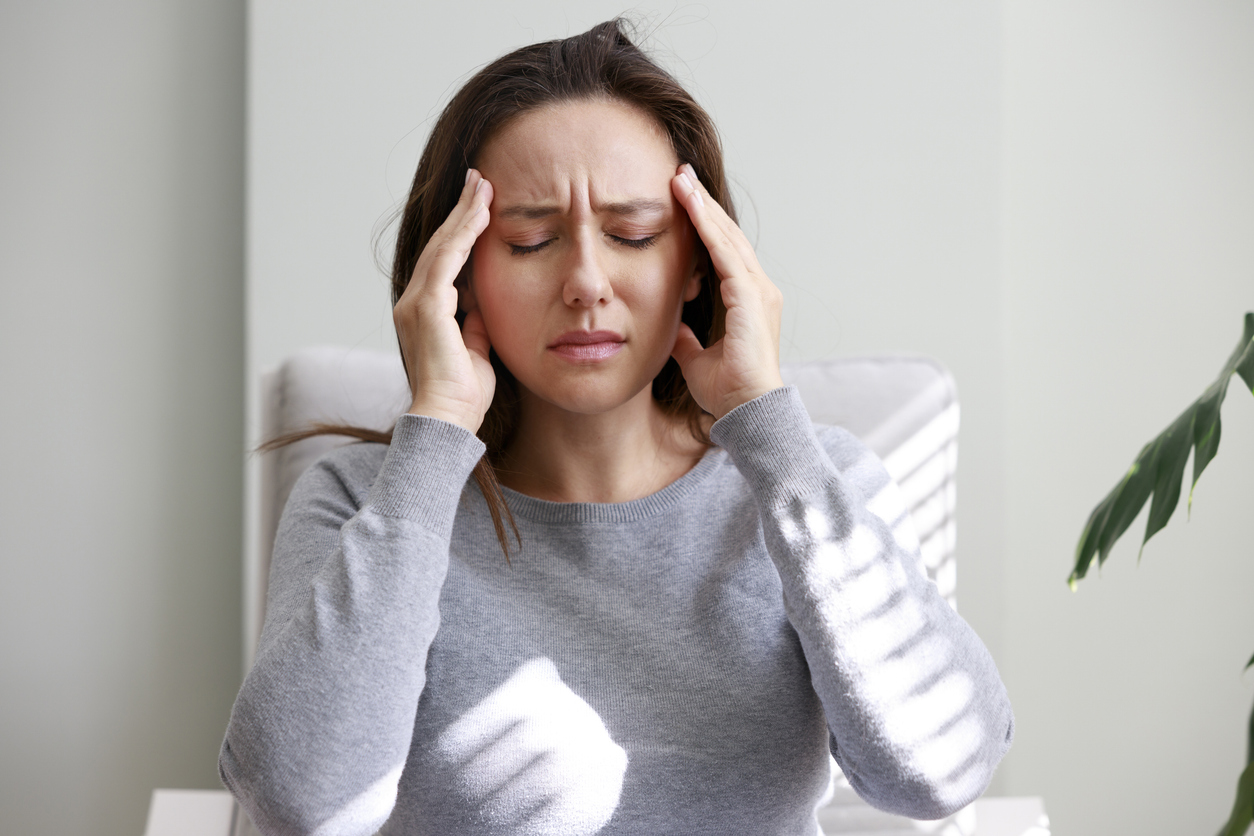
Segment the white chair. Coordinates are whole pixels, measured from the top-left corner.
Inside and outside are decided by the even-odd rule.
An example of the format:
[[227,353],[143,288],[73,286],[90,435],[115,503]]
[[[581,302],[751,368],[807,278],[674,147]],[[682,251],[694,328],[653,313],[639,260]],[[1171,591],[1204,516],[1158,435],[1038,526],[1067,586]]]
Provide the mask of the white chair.
[[[879,356],[790,364],[782,368],[785,381],[796,385],[815,422],[840,425],[854,433],[881,457],[902,490],[920,538],[926,571],[952,606],[956,604],[955,521],[958,404],[954,380],[942,366],[927,358]],[[398,355],[371,350],[316,346],[298,352],[261,378],[261,432],[263,440],[318,423],[345,423],[382,430],[390,428],[409,403],[408,386]],[[1048,823],[1039,799],[986,799],[940,822],[917,822],[877,811],[859,799],[834,767],[832,801],[821,811],[820,822],[827,833],[858,833],[879,836],[926,833],[960,836],[975,834],[975,819],[983,819],[978,836],[1048,836]],[[251,664],[263,620],[271,551],[278,518],[296,479],[313,461],[332,448],[353,441],[340,436],[318,436],[254,459],[254,520],[244,559],[244,648],[246,663]],[[231,832],[236,836],[253,832],[246,816],[235,810]],[[150,828],[146,836],[166,836]]]

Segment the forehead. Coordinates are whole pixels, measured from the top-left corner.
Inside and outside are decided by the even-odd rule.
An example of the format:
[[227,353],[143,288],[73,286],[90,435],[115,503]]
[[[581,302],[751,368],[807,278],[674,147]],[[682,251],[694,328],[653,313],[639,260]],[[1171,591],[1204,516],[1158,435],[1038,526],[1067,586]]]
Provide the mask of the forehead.
[[481,148],[477,167],[492,183],[497,195],[531,199],[561,200],[585,188],[605,199],[631,198],[656,191],[664,195],[669,193],[669,182],[679,164],[663,129],[652,117],[636,107],[614,100],[582,100],[548,106],[525,114],[511,121]]

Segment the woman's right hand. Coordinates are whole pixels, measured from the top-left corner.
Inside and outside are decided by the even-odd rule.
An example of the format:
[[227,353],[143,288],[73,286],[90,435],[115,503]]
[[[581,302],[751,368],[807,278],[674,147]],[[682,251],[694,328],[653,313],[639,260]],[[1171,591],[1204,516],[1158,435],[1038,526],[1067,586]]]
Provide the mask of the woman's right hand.
[[460,331],[455,318],[458,307],[458,290],[453,284],[470,255],[474,243],[488,224],[493,188],[477,170],[471,169],[457,205],[423,248],[406,289],[394,309],[394,321],[407,370],[413,399],[409,413],[430,416],[455,423],[474,433],[478,429],[491,402],[495,387],[495,375],[489,360],[490,343],[478,308],[469,311]]

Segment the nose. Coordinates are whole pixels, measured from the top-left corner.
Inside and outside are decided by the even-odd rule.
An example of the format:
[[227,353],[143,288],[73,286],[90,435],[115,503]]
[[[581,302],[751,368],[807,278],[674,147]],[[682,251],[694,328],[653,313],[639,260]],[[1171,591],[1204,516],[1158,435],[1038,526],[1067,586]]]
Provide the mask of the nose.
[[607,272],[598,255],[595,242],[589,233],[577,236],[566,263],[563,290],[563,297],[565,304],[571,307],[593,308],[610,301],[614,296]]

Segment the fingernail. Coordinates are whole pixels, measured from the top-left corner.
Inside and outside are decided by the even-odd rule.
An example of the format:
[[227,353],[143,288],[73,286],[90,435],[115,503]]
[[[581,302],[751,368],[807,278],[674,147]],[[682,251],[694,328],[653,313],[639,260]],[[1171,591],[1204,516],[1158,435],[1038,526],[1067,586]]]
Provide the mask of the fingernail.
[[478,194],[484,183],[484,180],[481,176],[476,185],[474,190],[474,194]]
[[686,163],[682,166],[687,170],[687,174],[691,177],[694,182],[698,181],[697,174],[696,176],[695,170],[691,164]]
[[464,184],[470,183],[469,182],[473,169],[468,168],[466,172]]

